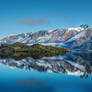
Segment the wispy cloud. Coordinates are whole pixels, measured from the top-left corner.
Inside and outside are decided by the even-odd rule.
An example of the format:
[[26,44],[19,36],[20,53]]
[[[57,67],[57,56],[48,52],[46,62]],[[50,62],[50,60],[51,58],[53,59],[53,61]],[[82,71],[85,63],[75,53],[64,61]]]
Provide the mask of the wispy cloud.
[[38,19],[19,19],[19,23],[24,24],[35,25],[46,24],[47,22],[48,21],[44,18],[40,18]]

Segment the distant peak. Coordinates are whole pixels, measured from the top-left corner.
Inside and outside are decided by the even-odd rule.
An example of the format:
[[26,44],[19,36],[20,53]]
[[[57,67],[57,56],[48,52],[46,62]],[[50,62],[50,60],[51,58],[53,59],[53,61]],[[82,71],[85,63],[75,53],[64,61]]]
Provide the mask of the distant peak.
[[89,27],[89,25],[85,24],[81,24],[83,25],[79,26],[85,29]]

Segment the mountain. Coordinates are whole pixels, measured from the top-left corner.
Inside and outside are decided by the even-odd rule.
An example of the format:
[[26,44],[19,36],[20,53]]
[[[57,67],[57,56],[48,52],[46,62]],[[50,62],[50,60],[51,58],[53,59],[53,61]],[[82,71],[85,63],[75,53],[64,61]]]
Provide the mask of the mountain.
[[64,29],[48,30],[44,30],[36,32],[32,32],[24,34],[24,33],[16,35],[11,35],[7,37],[0,39],[0,44],[4,43],[8,43],[11,44],[17,42],[25,43],[26,44],[31,45],[36,44],[40,43],[38,44],[49,45],[57,46],[61,47],[61,46],[65,48],[72,49],[70,50],[77,49],[85,49],[89,50],[87,49],[92,49],[92,28],[91,28],[86,24],[82,24],[81,26],[77,27],[73,28],[75,27]]

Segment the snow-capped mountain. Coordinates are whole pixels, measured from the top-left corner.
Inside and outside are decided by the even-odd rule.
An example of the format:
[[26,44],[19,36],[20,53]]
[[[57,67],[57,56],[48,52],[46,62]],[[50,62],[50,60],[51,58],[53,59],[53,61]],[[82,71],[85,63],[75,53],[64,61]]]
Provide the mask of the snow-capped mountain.
[[11,35],[7,37],[0,39],[0,44],[5,43],[9,43],[9,44],[17,42],[25,43],[26,44],[31,45],[39,43],[39,44],[48,45],[60,46],[70,49],[92,49],[92,42],[91,44],[92,38],[92,28],[91,28],[86,24],[81,25],[80,27],[63,29],[49,30],[45,30],[44,32],[44,30],[36,32],[32,32],[24,34],[24,33],[16,35]]

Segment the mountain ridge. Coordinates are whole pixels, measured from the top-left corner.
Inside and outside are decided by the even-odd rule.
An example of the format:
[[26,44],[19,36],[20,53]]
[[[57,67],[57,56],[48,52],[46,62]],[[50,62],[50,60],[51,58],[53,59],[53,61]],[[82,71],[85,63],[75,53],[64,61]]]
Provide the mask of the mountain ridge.
[[7,43],[11,44],[17,42],[19,42],[24,43],[28,45],[39,44],[48,45],[52,45],[66,48],[71,49],[92,49],[91,47],[92,33],[92,28],[91,28],[86,24],[82,24],[81,26],[77,27],[73,27],[65,29],[48,30],[47,30],[35,32],[23,33],[21,34],[8,36],[4,38],[0,39],[0,44]]

